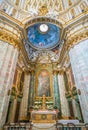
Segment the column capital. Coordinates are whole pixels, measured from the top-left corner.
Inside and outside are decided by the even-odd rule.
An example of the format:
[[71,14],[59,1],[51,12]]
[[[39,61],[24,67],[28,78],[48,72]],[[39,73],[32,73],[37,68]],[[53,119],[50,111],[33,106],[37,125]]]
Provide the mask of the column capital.
[[56,75],[58,74],[58,70],[57,69],[53,69],[53,74]]
[[31,74],[31,71],[27,70],[28,71],[25,71],[26,76],[27,75]]
[[35,74],[35,70],[33,69],[29,72],[33,75]]
[[65,70],[61,69],[57,71],[59,72],[58,73],[61,75],[63,75],[64,71]]

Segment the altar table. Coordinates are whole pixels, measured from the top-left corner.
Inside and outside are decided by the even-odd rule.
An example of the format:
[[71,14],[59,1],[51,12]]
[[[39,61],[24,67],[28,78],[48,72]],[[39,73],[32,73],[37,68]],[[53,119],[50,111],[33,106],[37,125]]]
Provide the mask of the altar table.
[[32,122],[37,123],[55,123],[56,122],[57,114],[55,110],[51,111],[45,110],[33,110],[31,113],[31,118]]

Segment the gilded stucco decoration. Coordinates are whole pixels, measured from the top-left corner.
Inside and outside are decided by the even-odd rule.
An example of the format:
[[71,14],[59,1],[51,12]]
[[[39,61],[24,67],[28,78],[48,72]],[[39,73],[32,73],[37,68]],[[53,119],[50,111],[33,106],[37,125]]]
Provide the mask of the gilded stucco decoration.
[[47,14],[48,12],[47,6],[45,5],[43,5],[43,6],[39,8],[39,12],[40,16],[42,15],[43,16]]
[[20,44],[19,38],[12,36],[14,35],[9,35],[7,32],[0,30],[0,40],[7,42],[12,45],[18,48],[19,48],[19,44]]
[[[73,18],[72,14],[70,12],[72,11],[70,10],[75,10],[77,12],[76,15],[80,15],[84,10],[85,12],[87,8],[86,3],[85,1],[81,1],[81,0],[76,1],[66,0],[68,1],[56,0],[53,1],[49,0],[43,0],[45,1],[37,0],[39,1],[35,0],[26,0],[18,1],[12,0],[4,1],[2,0],[0,4],[0,9],[2,10],[12,17],[13,17],[18,20],[22,22],[23,23],[24,23],[30,19],[33,18],[41,16],[45,16],[54,18],[61,21],[63,23],[67,22]],[[74,9],[74,5],[76,8]]]

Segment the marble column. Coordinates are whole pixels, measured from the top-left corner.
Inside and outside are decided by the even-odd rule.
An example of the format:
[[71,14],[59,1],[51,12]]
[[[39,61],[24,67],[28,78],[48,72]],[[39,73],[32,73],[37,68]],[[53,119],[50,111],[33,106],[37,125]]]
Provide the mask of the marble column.
[[69,52],[70,59],[72,67],[73,72],[76,85],[78,92],[79,101],[81,106],[83,116],[85,124],[86,123],[88,123],[88,39],[83,41],[82,41],[78,44],[73,47],[75,48],[72,48]]
[[20,113],[19,120],[25,120],[23,119],[27,118],[28,106],[28,97],[29,93],[30,79],[30,73],[29,72],[27,73],[26,71],[24,79],[23,92],[23,97],[21,103],[20,109]]
[[76,117],[78,117],[78,114],[76,106],[76,102],[74,98],[72,98],[72,103],[74,115]]
[[55,70],[53,76],[53,80],[54,92],[54,106],[57,106],[60,111],[61,106],[60,105],[60,94],[58,84],[58,74]]
[[34,71],[32,71],[31,74],[30,86],[29,99],[29,107],[32,106],[33,106],[34,93],[34,81],[35,83]]
[[14,75],[15,70],[17,61],[18,59],[18,52],[17,48],[16,48],[13,46],[5,42],[1,41],[0,42],[0,127],[4,127],[3,126],[5,122],[8,108],[10,96],[9,93],[11,89],[13,81]]
[[[16,67],[16,69],[13,82],[13,88],[14,86],[17,91],[17,94],[18,94],[20,90],[19,91],[18,86],[20,86],[20,78],[22,73],[22,69],[21,71],[19,67]],[[13,104],[12,109],[10,113],[11,113],[10,120],[10,122],[14,122],[15,117],[16,113],[17,101],[17,99],[18,101],[17,96],[13,99]],[[12,94],[11,96],[13,96]]]
[[62,117],[64,118],[68,118],[70,115],[68,104],[68,102],[65,96],[66,89],[65,88],[64,80],[63,73],[61,71],[58,75],[58,83],[60,96],[61,108]]
[[16,109],[17,103],[17,99],[18,98],[14,99],[13,104],[12,112],[11,113],[10,122],[13,123],[14,121]]
[[75,100],[76,107],[77,113],[77,115],[78,119],[82,121],[83,119],[80,106],[79,101]]
[[79,105],[75,99],[73,97],[72,99],[72,103],[74,115],[76,117],[80,120],[82,120],[81,114],[80,110]]
[[13,103],[13,101],[9,101],[8,111],[7,115],[8,115],[6,118],[6,123],[10,123],[11,119],[10,121],[12,115]]

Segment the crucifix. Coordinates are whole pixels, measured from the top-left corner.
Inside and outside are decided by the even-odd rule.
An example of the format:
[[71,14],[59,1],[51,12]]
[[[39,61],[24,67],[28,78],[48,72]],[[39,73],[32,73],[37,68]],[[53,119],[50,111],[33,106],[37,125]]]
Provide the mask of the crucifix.
[[42,100],[43,98],[42,105],[43,110],[47,109],[46,108],[46,97],[47,96],[43,95]]

